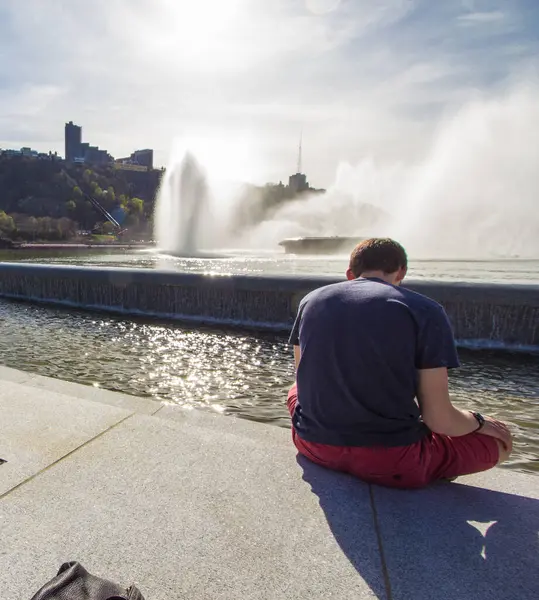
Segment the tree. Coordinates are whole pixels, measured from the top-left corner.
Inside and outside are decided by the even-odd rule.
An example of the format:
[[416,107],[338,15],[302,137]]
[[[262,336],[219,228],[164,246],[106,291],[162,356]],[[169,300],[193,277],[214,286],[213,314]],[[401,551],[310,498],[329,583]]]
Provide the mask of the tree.
[[16,225],[17,233],[26,239],[36,240],[35,239],[38,229],[38,221],[35,217],[22,214],[18,214],[13,217]]
[[102,224],[102,228],[103,234],[107,234],[110,235],[114,233],[114,225],[108,221],[107,221]]
[[115,191],[113,186],[109,186],[107,189],[107,198],[109,202],[114,203],[116,198]]
[[144,209],[144,202],[142,199],[138,198],[132,198],[129,203],[130,211],[133,214],[137,216],[142,216]]
[[57,227],[59,234],[62,239],[68,239],[72,237],[76,234],[77,228],[77,224],[72,220],[64,217],[57,220]]
[[132,213],[128,215],[126,219],[125,224],[129,229],[138,228],[140,224],[140,220],[138,216]]
[[[0,210],[13,219],[14,227],[11,237],[29,240],[51,235],[57,240],[59,235],[56,220],[66,216],[79,224],[82,229],[92,229],[101,216],[94,206],[87,202],[86,194],[96,198],[112,214],[121,209],[126,216],[131,215],[133,223],[138,222],[140,228],[146,230],[153,205],[153,199],[160,182],[160,172],[134,172],[117,170],[105,165],[71,165],[63,162],[0,155]],[[54,218],[55,222],[47,233],[45,223],[41,222],[39,234],[36,220],[30,221],[29,217],[41,218],[46,217]],[[12,228],[13,223],[6,217],[2,216],[2,232]]]
[[51,217],[41,217],[37,219],[37,228],[39,236],[44,239],[49,239],[55,230],[54,221]]
[[10,216],[3,211],[0,211],[0,233],[9,234],[16,230],[14,219]]

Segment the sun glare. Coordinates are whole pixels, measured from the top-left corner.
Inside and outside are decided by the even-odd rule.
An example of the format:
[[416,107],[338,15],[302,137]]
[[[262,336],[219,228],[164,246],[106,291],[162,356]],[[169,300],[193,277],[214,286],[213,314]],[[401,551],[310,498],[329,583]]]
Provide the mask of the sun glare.
[[192,152],[196,157],[210,179],[217,182],[252,181],[258,174],[259,165],[257,155],[253,153],[254,143],[250,136],[239,134],[233,138],[229,136],[223,137],[216,135],[201,136],[178,139],[174,145],[173,158],[178,163],[186,152]]
[[159,0],[152,18],[147,37],[151,53],[155,59],[168,64],[173,69],[180,68],[184,72],[211,72],[241,68],[245,61],[245,57],[252,53],[245,47],[250,34],[249,21],[253,15],[252,6],[249,6],[247,0]]
[[229,29],[234,21],[240,17],[240,6],[243,0],[163,0],[170,26],[174,28],[177,33],[178,40],[188,46],[199,48],[205,48],[212,45],[221,34]]

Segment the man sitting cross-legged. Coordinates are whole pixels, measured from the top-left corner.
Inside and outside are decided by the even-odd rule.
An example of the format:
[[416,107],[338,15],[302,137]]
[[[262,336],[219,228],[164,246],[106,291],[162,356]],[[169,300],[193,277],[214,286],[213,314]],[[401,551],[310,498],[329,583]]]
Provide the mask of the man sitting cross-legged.
[[302,300],[290,339],[294,347],[297,373],[296,383],[289,392],[288,405],[292,418],[294,442],[299,452],[309,459],[328,468],[352,474],[365,481],[393,487],[418,488],[440,479],[448,479],[489,469],[508,458],[512,449],[512,437],[506,425],[494,419],[453,407],[448,394],[448,369],[459,366],[452,330],[444,309],[434,301],[422,295],[400,287],[408,269],[405,250],[394,240],[374,238],[361,242],[352,253],[346,281],[314,290]]

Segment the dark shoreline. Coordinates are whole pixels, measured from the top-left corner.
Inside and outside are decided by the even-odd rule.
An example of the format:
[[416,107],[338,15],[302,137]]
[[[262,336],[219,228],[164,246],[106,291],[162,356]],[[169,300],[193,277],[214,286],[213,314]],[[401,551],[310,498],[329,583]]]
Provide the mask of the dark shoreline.
[[24,243],[18,244],[14,243],[12,247],[3,248],[7,250],[18,250],[22,251],[27,250],[60,250],[64,249],[69,250],[80,250],[125,249],[148,249],[154,247],[154,244],[140,243],[132,243],[75,243]]

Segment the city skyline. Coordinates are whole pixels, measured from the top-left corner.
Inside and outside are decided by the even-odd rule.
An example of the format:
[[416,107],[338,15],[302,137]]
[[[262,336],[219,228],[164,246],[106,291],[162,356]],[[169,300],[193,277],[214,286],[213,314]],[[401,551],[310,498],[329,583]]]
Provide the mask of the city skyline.
[[65,146],[64,159],[70,163],[107,164],[126,165],[137,166],[151,170],[153,169],[153,149],[141,149],[133,151],[128,157],[120,158],[113,158],[106,149],[100,149],[99,146],[93,146],[88,142],[82,142],[82,126],[69,121],[65,125],[65,132],[64,136]]
[[383,163],[418,161],[426,154],[441,121],[464,104],[479,97],[495,98],[520,85],[537,86],[537,73],[532,66],[538,49],[539,6],[531,0],[502,1],[444,0],[434,3],[423,0],[382,0],[375,5],[364,1],[313,0],[267,3],[256,0],[201,0],[195,4],[170,0],[97,2],[89,6],[56,0],[46,6],[33,0],[23,3],[7,0],[0,9],[0,147],[31,147],[41,152],[56,151],[63,155],[63,135],[58,125],[66,117],[84,125],[88,137],[115,156],[128,156],[134,147],[153,147],[155,166],[165,165],[172,148],[179,143],[190,147],[213,174],[261,183],[278,180],[295,169],[298,135],[303,128],[304,168],[315,187],[329,187],[342,160],[355,164],[366,156]]

